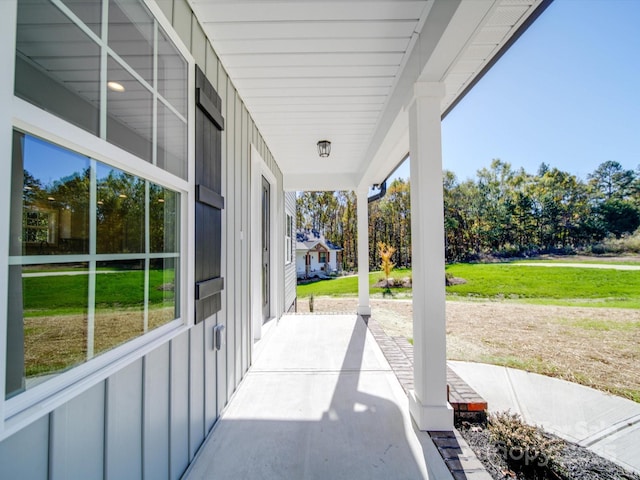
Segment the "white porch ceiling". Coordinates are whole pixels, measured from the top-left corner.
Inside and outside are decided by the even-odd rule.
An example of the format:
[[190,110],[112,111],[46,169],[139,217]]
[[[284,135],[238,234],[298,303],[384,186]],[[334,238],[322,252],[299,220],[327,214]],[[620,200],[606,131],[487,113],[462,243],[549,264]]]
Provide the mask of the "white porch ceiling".
[[[456,102],[467,87],[537,8],[544,4],[544,0],[363,0],[337,1],[286,0],[190,0],[191,5],[221,61],[255,121],[285,177],[285,188],[292,190],[320,190],[349,189],[381,182],[409,151],[405,106],[411,98],[413,84],[418,80],[445,82],[447,94],[442,103],[443,113]],[[316,142],[325,138],[332,142],[331,156],[322,160],[317,155]]]

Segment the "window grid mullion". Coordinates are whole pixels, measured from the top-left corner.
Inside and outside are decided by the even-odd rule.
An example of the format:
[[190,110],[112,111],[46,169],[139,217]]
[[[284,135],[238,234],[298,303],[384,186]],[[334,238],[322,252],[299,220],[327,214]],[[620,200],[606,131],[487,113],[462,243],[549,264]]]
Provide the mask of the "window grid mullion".
[[97,231],[97,161],[91,158],[90,163],[90,185],[89,208],[89,255],[90,257],[88,275],[87,326],[87,350],[86,354],[87,360],[91,359],[94,355],[95,319],[96,278],[97,263],[95,258],[97,251],[97,241],[96,237]]
[[145,218],[144,222],[145,236],[144,283],[144,325],[143,329],[144,333],[148,333],[149,319],[149,277],[150,261],[149,257],[150,249],[150,190],[149,181],[145,181]]
[[99,117],[99,134],[101,139],[106,140],[107,138],[107,83],[108,65],[107,58],[108,22],[108,0],[103,0],[102,7],[101,32],[101,41],[99,42],[100,50],[100,94]]

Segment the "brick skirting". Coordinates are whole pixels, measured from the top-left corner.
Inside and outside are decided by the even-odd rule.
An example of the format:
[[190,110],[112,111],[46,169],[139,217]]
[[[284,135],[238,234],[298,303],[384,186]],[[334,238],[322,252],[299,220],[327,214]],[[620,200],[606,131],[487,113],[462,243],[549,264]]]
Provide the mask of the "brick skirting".
[[[367,321],[368,327],[384,354],[406,393],[414,388],[413,375],[413,345],[404,337],[390,337],[374,319],[370,317]],[[447,366],[447,390],[448,400],[454,410],[454,421],[458,424],[463,421],[468,421],[476,423],[485,423],[487,416],[487,402],[455,373],[451,368]]]

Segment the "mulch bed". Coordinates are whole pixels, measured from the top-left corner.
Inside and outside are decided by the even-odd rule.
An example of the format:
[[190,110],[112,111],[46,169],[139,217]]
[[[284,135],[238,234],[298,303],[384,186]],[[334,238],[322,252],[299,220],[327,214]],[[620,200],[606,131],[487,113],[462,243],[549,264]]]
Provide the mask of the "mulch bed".
[[640,480],[640,475],[628,471],[616,464],[599,456],[586,448],[561,440],[565,445],[557,459],[564,471],[560,476],[551,472],[543,473],[514,471],[504,457],[504,453],[499,450],[491,439],[489,432],[486,428],[466,424],[458,429],[461,434],[492,477],[496,480],[514,479],[521,480]]

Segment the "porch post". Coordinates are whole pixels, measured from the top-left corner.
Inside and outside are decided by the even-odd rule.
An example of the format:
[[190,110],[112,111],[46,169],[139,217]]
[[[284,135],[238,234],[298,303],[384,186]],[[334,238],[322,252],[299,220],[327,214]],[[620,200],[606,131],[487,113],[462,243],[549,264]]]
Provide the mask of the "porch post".
[[445,92],[443,83],[418,82],[414,87],[414,97],[409,109],[411,205],[414,357],[414,389],[409,396],[411,414],[420,430],[453,430],[453,410],[447,401],[446,366],[445,270],[441,134],[441,117],[440,104]]
[[359,300],[357,313],[360,315],[370,315],[371,311],[369,297],[369,265],[368,212],[368,189],[365,185],[357,190],[357,239],[358,261],[358,292]]

